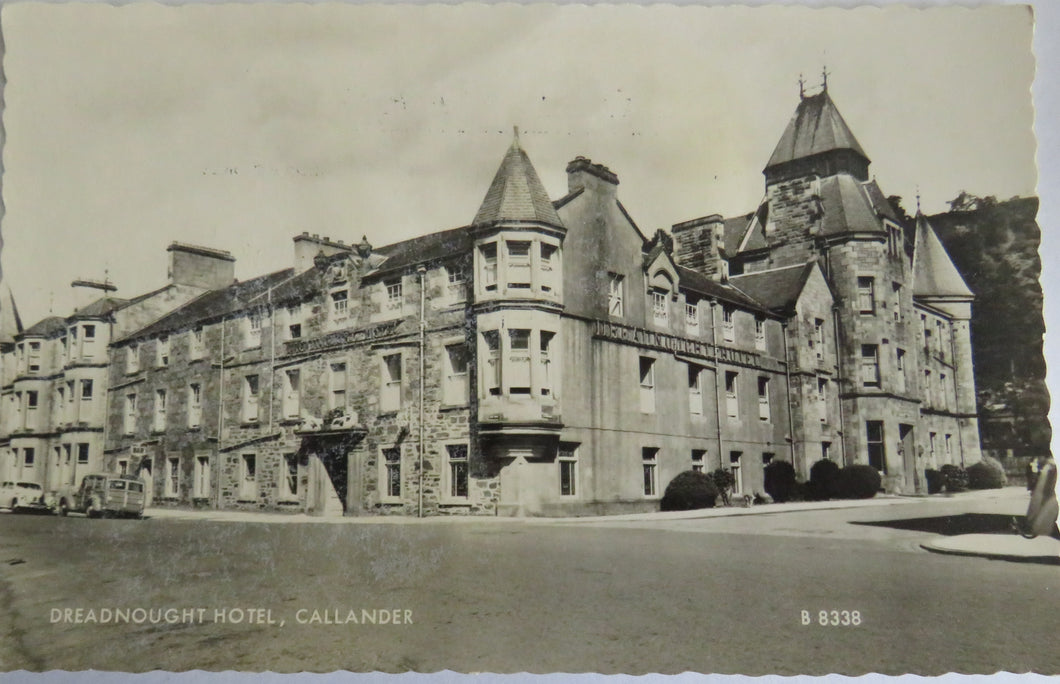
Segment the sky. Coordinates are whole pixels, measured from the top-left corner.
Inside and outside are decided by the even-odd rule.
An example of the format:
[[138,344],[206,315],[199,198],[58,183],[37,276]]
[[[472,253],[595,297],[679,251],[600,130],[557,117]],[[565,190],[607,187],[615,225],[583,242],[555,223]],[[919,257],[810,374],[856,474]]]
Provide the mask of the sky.
[[642,6],[394,6],[241,4],[177,6],[19,3],[0,9],[5,51],[2,270],[26,323],[72,311],[71,280],[108,277],[129,298],[165,284],[167,247],[173,240],[230,250],[240,279],[292,265],[292,237],[302,232],[379,245],[470,223],[512,138],[513,125],[552,198],[566,194],[565,164],[579,154],[609,166],[620,178],[619,197],[644,233],[712,212],[730,216],[753,211],[764,193],[762,169],[798,103],[800,73],[812,93],[827,67],[829,93],[873,163],[870,170],[887,194],[900,195],[911,212],[919,192],[925,214],[943,211],[960,190],[1003,198],[1036,193],[1035,146],[1030,88],[1034,73],[1031,13],[1023,7],[842,9]]

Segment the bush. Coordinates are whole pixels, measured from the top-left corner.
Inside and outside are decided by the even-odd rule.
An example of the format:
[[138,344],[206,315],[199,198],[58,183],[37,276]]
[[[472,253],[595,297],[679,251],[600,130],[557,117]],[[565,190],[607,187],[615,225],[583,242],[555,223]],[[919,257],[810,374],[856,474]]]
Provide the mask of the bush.
[[1008,484],[1004,469],[1000,462],[988,456],[984,456],[982,460],[968,467],[967,471],[968,487],[972,489],[994,489],[1001,488]]
[[940,471],[933,469],[925,469],[925,476],[928,494],[936,494],[941,492],[944,484],[944,479],[942,474]]
[[783,460],[773,460],[764,467],[764,489],[776,503],[782,503],[791,500],[796,488],[796,477],[794,467],[790,462]]
[[856,464],[841,468],[837,480],[837,493],[840,498],[851,499],[865,499],[874,497],[881,485],[881,477],[878,471],[870,465]]
[[690,510],[714,507],[719,492],[711,477],[703,473],[689,470],[678,474],[667,486],[661,501],[661,511],[673,511]]
[[968,486],[968,476],[965,470],[959,466],[952,464],[944,464],[940,469],[944,486],[947,492],[961,492],[966,490]]
[[708,475],[720,494],[725,504],[729,505],[729,493],[735,482],[735,478],[731,472],[724,468],[719,468]]
[[840,471],[840,465],[829,459],[822,459],[811,465],[810,476],[806,489],[806,499],[811,500],[824,500],[837,497],[838,478]]
[[773,499],[771,498],[769,494],[761,493],[755,490],[753,497],[753,505],[764,505],[774,503]]

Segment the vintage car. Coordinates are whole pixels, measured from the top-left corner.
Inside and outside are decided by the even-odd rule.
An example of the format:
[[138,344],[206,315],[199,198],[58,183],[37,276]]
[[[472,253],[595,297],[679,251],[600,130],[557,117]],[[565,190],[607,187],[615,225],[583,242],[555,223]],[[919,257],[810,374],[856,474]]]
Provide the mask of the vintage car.
[[42,486],[36,483],[23,481],[8,481],[0,484],[0,508],[8,508],[13,512],[18,512],[26,510],[45,510],[47,506],[44,500],[44,492]]
[[54,505],[59,516],[64,516],[71,512],[83,513],[90,517],[129,517],[142,518],[145,504],[145,489],[143,480],[138,477],[109,473],[87,474],[82,481],[80,488],[72,491],[56,492]]

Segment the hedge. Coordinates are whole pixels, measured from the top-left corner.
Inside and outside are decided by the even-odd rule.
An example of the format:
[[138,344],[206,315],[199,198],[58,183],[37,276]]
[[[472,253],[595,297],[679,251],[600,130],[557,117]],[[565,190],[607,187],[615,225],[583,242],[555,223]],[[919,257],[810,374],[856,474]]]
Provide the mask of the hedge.
[[861,464],[845,466],[840,472],[837,481],[837,493],[841,498],[850,499],[864,499],[874,497],[881,485],[881,475],[872,466]]
[[714,507],[719,492],[712,478],[706,474],[689,470],[678,474],[667,486],[660,505],[662,511],[673,511],[690,510]]
[[806,484],[806,499],[811,500],[825,500],[837,497],[838,478],[841,469],[837,463],[829,459],[821,459],[812,465],[810,471],[810,478]]
[[969,489],[996,489],[1004,487],[1007,483],[1007,478],[1003,467],[998,460],[985,455],[982,460],[966,468]]
[[796,477],[794,468],[790,462],[783,460],[773,460],[764,467],[764,488],[767,494],[777,503],[781,503],[791,500],[796,490]]

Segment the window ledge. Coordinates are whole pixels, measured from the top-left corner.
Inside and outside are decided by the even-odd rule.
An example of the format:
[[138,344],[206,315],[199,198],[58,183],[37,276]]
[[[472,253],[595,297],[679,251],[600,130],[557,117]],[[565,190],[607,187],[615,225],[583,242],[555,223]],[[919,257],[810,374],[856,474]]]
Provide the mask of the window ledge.
[[468,409],[470,404],[466,402],[459,404],[444,404],[439,407],[438,412],[450,412]]
[[260,427],[261,423],[256,420],[252,421],[241,421],[239,428],[249,428]]
[[439,507],[470,507],[471,505],[470,500],[458,499],[451,500],[442,500],[438,502]]
[[195,426],[190,426],[186,429],[189,431],[195,431],[197,432],[202,430],[202,426],[200,425],[193,425]]
[[296,506],[301,505],[301,502],[297,499],[280,499],[275,503],[279,506]]
[[153,429],[152,429],[149,434],[153,437],[162,436],[166,434],[166,430],[162,429],[163,430]]
[[282,426],[291,426],[300,424],[303,420],[299,417],[288,417],[280,420],[278,424]]
[[249,499],[241,498],[236,500],[236,504],[256,504],[260,502],[256,499]]

